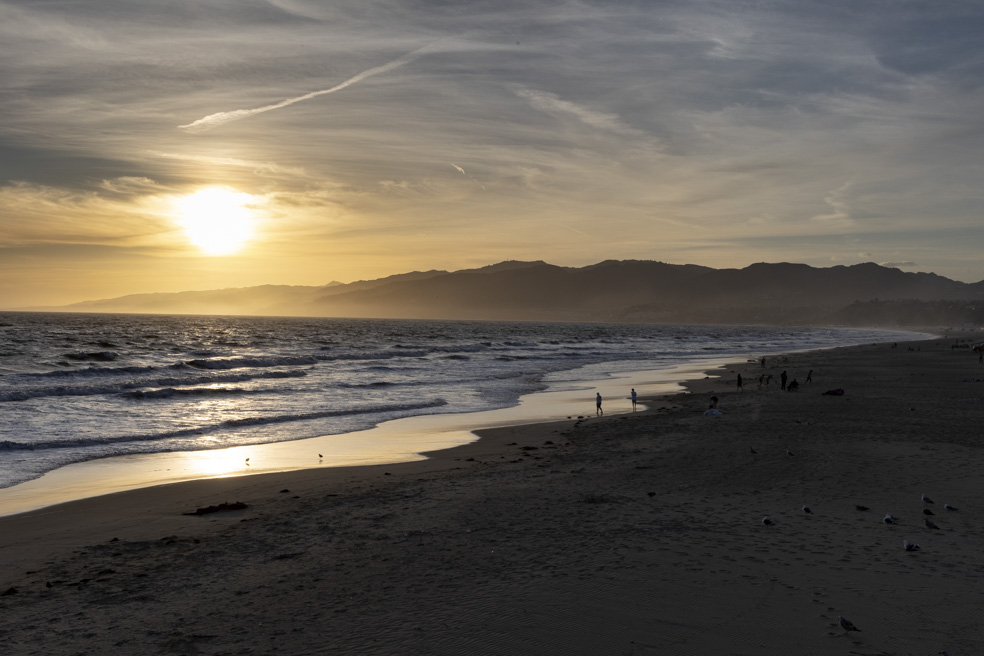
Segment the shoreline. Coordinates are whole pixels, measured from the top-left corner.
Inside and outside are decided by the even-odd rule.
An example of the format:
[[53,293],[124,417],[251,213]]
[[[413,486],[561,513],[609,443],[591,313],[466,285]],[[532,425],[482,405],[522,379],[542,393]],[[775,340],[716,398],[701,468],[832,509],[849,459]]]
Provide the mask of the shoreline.
[[[85,649],[127,653],[323,653],[325,649],[354,653],[457,654],[467,644],[474,653],[573,654],[812,653],[975,653],[984,642],[984,631],[974,619],[984,570],[977,554],[984,535],[972,520],[984,507],[984,452],[977,436],[983,418],[984,366],[951,345],[952,337],[906,343],[853,346],[783,355],[768,363],[767,372],[814,370],[814,383],[793,394],[757,386],[758,364],[733,361],[685,384],[687,392],[657,398],[668,410],[489,429],[478,441],[411,463],[203,480],[103,496],[0,519],[1,589],[16,591],[0,598],[0,637],[17,653],[69,654]],[[247,509],[190,518],[181,513],[227,501],[243,501]],[[923,492],[935,498],[937,531],[923,526]],[[718,395],[723,416],[703,416],[710,394]],[[837,626],[838,614],[851,619],[863,632],[848,635]],[[902,538],[922,545],[920,553],[904,552]],[[899,517],[898,526],[879,521],[887,511]],[[737,372],[745,378],[744,392],[733,388]],[[820,394],[835,387],[847,390],[843,397]]]
[[[388,464],[419,461],[442,449],[453,448],[477,439],[480,431],[492,427],[560,421],[565,416],[587,415],[593,411],[593,392],[602,391],[609,414],[633,412],[625,391],[630,387],[647,388],[648,396],[661,396],[679,388],[686,389],[686,381],[710,368],[719,368],[734,360],[734,356],[722,355],[687,361],[666,368],[605,372],[602,378],[585,378],[574,383],[575,391],[563,392],[570,382],[548,383],[547,389],[521,396],[513,406],[476,412],[416,415],[384,422],[365,430],[302,439],[206,450],[161,452],[95,458],[59,467],[33,479],[0,490],[0,518],[72,501],[143,488],[211,478],[247,476],[307,469]],[[774,357],[776,352],[762,351],[751,355]],[[593,363],[570,371],[599,366]],[[617,381],[625,382],[616,390]],[[803,351],[819,349],[811,346]]]
[[605,378],[580,380],[572,390],[566,382],[520,397],[514,406],[468,413],[425,414],[387,421],[365,430],[290,441],[209,450],[169,452],[115,456],[76,463],[59,468],[29,481],[0,490],[0,518],[59,504],[150,487],[217,478],[251,476],[309,469],[316,470],[338,467],[377,466],[414,462],[430,458],[443,450],[456,448],[480,439],[480,433],[495,427],[548,423],[593,411],[595,390],[602,390],[609,415],[633,413],[626,394],[630,387],[648,388],[650,398],[685,389],[685,382],[709,369],[725,365],[731,358],[721,357],[687,362],[663,369],[647,369],[609,374]]

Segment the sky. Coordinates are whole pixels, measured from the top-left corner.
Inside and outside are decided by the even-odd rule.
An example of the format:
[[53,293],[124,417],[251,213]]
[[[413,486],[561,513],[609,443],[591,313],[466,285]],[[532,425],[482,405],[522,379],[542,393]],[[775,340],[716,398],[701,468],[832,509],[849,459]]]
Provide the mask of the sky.
[[415,270],[459,270],[512,259],[579,267],[610,259],[639,259],[734,269],[760,262],[798,262],[823,267],[871,262],[973,282],[984,280],[984,110],[984,4],[978,1],[560,0],[333,0],[0,0],[0,308],[59,304],[131,294],[274,284],[312,285],[368,279]]

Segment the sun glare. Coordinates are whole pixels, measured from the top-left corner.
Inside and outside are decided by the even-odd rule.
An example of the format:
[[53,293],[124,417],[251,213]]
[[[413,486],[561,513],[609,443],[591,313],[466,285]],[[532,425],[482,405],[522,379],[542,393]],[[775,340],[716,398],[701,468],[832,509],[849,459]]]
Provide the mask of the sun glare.
[[252,235],[253,221],[253,211],[247,206],[255,200],[251,195],[226,188],[205,188],[177,200],[177,209],[182,226],[189,240],[205,254],[215,256],[229,255],[241,249]]

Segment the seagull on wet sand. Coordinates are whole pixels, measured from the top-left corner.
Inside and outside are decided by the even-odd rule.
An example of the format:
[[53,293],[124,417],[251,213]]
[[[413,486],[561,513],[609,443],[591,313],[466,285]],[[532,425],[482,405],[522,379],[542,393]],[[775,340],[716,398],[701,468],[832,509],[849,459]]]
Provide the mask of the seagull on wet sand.
[[939,527],[934,523],[927,518],[924,522],[927,528],[932,529],[939,530]]
[[957,511],[958,509],[948,504],[944,504],[944,509],[948,511]]
[[774,525],[773,519],[772,521],[769,517],[770,516],[764,516],[762,520],[762,524],[768,526]]
[[803,512],[807,514],[813,514],[812,510],[809,507],[805,505],[803,505],[802,508]]
[[863,505],[857,504],[855,504],[855,506],[856,510],[861,511],[865,511],[869,510],[869,507]]
[[923,512],[924,515],[934,515],[933,511],[928,508],[924,508],[922,512]]
[[851,621],[841,616],[838,617],[840,626],[847,632],[854,631],[860,631]]
[[886,514],[884,518],[883,517],[883,522],[887,524],[895,524],[896,522],[896,518],[895,518],[890,514]]
[[903,540],[903,544],[905,551],[911,552],[920,550],[919,546],[913,543],[908,542],[908,540]]
[[933,504],[935,502],[924,493],[921,498],[922,498],[922,501],[929,504]]

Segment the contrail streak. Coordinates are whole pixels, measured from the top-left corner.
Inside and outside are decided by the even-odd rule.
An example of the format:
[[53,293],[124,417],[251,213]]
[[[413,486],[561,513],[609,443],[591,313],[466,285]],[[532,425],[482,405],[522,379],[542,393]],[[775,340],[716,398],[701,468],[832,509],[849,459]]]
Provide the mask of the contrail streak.
[[188,124],[177,126],[181,129],[190,132],[202,132],[227,123],[285,107],[296,103],[339,91],[347,87],[373,76],[391,71],[405,65],[434,50],[447,39],[442,39],[405,55],[388,63],[361,72],[333,87],[286,99],[276,103],[252,109],[241,109],[225,112],[220,112],[209,115]]

